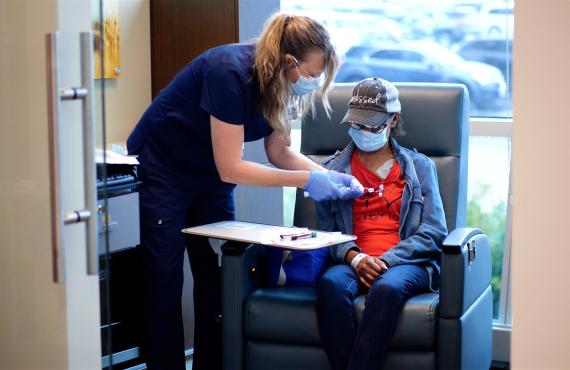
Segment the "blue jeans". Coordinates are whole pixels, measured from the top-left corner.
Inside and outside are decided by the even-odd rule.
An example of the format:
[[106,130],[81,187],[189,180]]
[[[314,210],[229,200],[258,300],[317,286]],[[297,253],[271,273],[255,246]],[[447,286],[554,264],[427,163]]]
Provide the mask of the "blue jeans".
[[361,323],[357,324],[353,303],[357,295],[365,293],[364,288],[360,283],[356,274],[349,265],[332,265],[321,278],[317,290],[318,298],[317,307],[320,335],[328,358],[333,370],[349,370],[381,369],[384,362],[396,328],[397,319],[401,309],[408,298],[427,290],[429,286],[429,275],[424,267],[410,264],[394,266],[390,268],[374,281],[367,295],[365,307]]

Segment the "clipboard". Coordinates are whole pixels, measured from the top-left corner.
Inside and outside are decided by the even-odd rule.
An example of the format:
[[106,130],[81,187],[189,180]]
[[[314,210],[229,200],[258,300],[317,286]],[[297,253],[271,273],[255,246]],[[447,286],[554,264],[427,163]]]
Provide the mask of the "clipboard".
[[[308,250],[321,248],[354,240],[356,240],[356,236],[345,234],[338,232],[328,232],[303,228],[278,226],[239,221],[223,221],[215,223],[198,226],[182,229],[182,233],[208,237],[217,239],[228,240],[296,250]],[[292,240],[285,240],[281,239],[281,234],[289,234],[298,232],[316,232],[315,237]]]

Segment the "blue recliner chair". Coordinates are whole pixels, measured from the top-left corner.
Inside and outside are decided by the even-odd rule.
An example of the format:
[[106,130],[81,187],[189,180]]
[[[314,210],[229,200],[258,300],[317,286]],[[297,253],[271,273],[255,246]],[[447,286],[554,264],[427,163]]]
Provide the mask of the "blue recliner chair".
[[[397,140],[404,146],[414,148],[430,157],[437,165],[440,191],[444,206],[449,235],[443,244],[441,285],[439,293],[425,293],[410,298],[402,310],[384,369],[488,369],[491,363],[492,345],[492,319],[491,260],[487,236],[477,229],[465,228],[466,208],[469,100],[467,91],[462,85],[440,84],[396,84],[399,89],[405,135]],[[223,361],[225,370],[331,370],[321,344],[316,315],[316,293],[314,288],[264,288],[263,264],[264,246],[227,243],[224,248],[223,267]],[[329,96],[333,112],[331,120],[320,110],[316,119],[309,119],[303,124],[301,151],[317,162],[343,148],[350,140],[347,126],[338,124],[345,113],[354,84],[341,84],[336,86]],[[316,217],[313,202],[298,191],[295,209],[295,225],[316,228]],[[359,321],[365,304],[365,296],[359,296],[354,305]]]

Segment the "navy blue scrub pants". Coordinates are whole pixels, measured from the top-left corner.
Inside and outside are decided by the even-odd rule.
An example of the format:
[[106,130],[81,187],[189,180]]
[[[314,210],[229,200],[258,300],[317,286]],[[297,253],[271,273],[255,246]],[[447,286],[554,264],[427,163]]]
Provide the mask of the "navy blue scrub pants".
[[361,291],[357,275],[349,265],[341,264],[329,268],[320,279],[317,290],[317,309],[320,333],[325,351],[333,370],[377,370],[382,368],[395,331],[398,315],[406,300],[411,296],[427,290],[429,286],[429,275],[425,268],[417,265],[399,265],[390,268],[374,281],[368,293],[361,323],[358,327],[352,303]]
[[222,361],[221,334],[221,273],[217,256],[213,251],[206,237],[186,236],[180,231],[186,227],[215,222],[234,219],[234,206],[233,193],[225,194],[197,194],[188,190],[184,190],[154,174],[148,167],[143,167],[143,183],[140,188],[141,232],[141,244],[143,251],[145,270],[144,327],[144,351],[148,368],[152,370],[185,370],[184,341],[181,301],[183,282],[183,259],[185,247],[188,253],[194,281],[194,312],[195,324],[193,370],[220,370]]

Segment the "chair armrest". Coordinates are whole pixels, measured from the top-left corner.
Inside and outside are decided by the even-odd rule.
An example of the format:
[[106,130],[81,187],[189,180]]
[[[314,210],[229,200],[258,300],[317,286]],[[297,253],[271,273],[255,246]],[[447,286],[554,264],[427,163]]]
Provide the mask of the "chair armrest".
[[263,274],[263,263],[265,251],[264,246],[229,241],[222,246],[223,255],[222,264],[222,324],[223,350],[223,365],[225,370],[241,370],[243,363],[243,309],[245,300],[252,291],[261,285]]
[[460,318],[469,308],[485,291],[489,287],[491,280],[491,255],[487,235],[480,230],[472,228],[459,228],[452,231],[444,241],[441,268],[440,307],[440,317],[447,318]]

